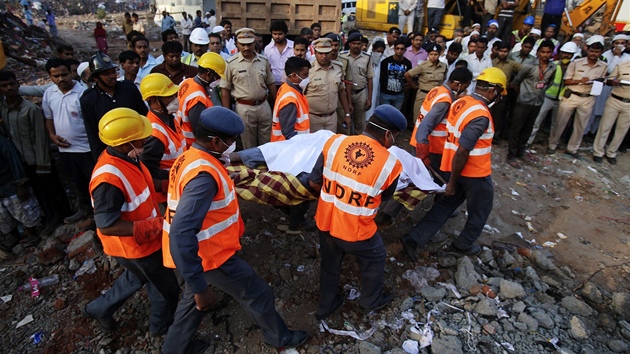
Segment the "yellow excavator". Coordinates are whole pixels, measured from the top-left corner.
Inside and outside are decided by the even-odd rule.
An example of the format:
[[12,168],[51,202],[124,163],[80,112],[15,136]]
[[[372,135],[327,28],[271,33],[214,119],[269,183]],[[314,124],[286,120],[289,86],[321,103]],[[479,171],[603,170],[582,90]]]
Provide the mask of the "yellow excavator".
[[[630,12],[628,4],[630,0],[585,0],[569,11],[565,9],[560,34],[566,38],[576,32],[586,24],[588,20],[601,13],[601,21],[598,26],[592,26],[588,28],[594,33],[605,35],[615,32],[615,25],[618,31],[622,31],[624,22],[628,21],[628,15],[623,12]],[[398,1],[388,0],[356,0],[356,23],[359,28],[385,32],[391,27],[398,25]],[[457,0],[447,0],[445,10],[440,26],[440,33],[448,38],[452,38],[454,30],[460,27],[463,11],[458,4]],[[534,0],[533,3],[522,1],[516,10],[513,23],[513,29],[520,29],[525,17],[536,14],[539,25],[542,17],[542,0]],[[617,20],[620,15],[625,16],[621,25]],[[426,16],[427,12],[425,7],[425,27],[426,29]]]

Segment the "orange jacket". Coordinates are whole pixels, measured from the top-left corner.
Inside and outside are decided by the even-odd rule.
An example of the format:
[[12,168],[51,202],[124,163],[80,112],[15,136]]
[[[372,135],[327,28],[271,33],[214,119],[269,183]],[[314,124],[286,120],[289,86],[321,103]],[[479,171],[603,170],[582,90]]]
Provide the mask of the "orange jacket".
[[277,94],[278,99],[276,99],[274,107],[272,123],[271,142],[278,141],[282,141],[286,140],[285,136],[282,133],[282,128],[279,119],[279,113],[282,108],[291,103],[296,104],[297,114],[297,118],[294,125],[294,129],[297,134],[308,134],[310,131],[310,123],[308,114],[309,110],[308,101],[304,95],[289,84],[283,83],[280,87]]
[[322,152],[324,159],[322,188],[315,217],[318,228],[322,231],[328,231],[333,236],[349,242],[361,241],[371,238],[377,230],[377,224],[373,221],[381,201],[381,194],[392,184],[402,171],[402,166],[399,160],[375,140],[364,135],[348,136],[338,134],[331,137],[325,144]]
[[[141,171],[136,165],[117,157],[110,155],[106,150],[100,156],[93,171],[89,187],[91,194],[101,183],[108,183],[123,191],[125,202],[121,209],[121,220],[130,221],[139,221],[158,216],[158,208],[151,175],[144,165],[140,163]],[[160,238],[142,245],[137,244],[133,236],[117,236],[103,235],[97,227],[97,233],[103,245],[104,252],[111,256],[135,259],[147,256],[159,250],[161,246]]]
[[[415,147],[417,143],[416,138],[416,134],[419,126],[424,118],[435,104],[445,102],[451,105],[452,103],[452,96],[448,89],[443,85],[431,89],[425,98],[422,105],[410,140],[410,144]],[[445,115],[443,120],[435,127],[428,137],[429,143],[429,153],[442,154],[444,145],[446,141],[447,132],[446,125],[447,120]]]
[[[152,111],[148,111],[147,117],[150,121],[152,126],[152,136],[161,141],[164,146],[163,156],[160,162],[160,169],[168,171],[174,163],[175,159],[183,153],[186,146],[186,141],[181,135],[174,131],[157,116]],[[166,190],[160,193],[157,193],[158,202],[166,202]]]
[[195,78],[188,78],[181,83],[178,94],[179,108],[175,118],[175,124],[177,132],[185,138],[187,146],[186,149],[191,146],[195,140],[193,128],[189,120],[189,110],[198,103],[202,103],[208,108],[213,106],[211,100],[206,93],[206,89],[193,80]]
[[486,177],[491,175],[491,155],[492,141],[494,133],[493,128],[493,120],[490,112],[486,106],[470,96],[466,96],[454,102],[449,112],[447,125],[448,133],[447,140],[444,146],[444,150],[440,170],[447,172],[452,172],[452,161],[456,151],[459,147],[459,139],[466,126],[474,119],[481,117],[487,117],[489,120],[489,125],[485,132],[481,135],[473,149],[470,153],[466,164],[461,173],[462,176],[469,177]]
[[[215,269],[221,265],[241,248],[239,239],[244,232],[244,224],[241,218],[235,187],[226,170],[218,160],[208,153],[193,147],[178,158],[170,172],[170,180],[168,196],[168,208],[165,218],[162,244],[164,265],[170,268],[176,268],[171,255],[169,242],[170,236],[170,228],[173,218],[176,214],[179,201],[185,187],[190,181],[201,173],[209,173],[217,182],[218,190],[207,213],[197,237],[199,244],[198,254],[201,258],[204,271]],[[179,237],[175,233],[172,237]]]

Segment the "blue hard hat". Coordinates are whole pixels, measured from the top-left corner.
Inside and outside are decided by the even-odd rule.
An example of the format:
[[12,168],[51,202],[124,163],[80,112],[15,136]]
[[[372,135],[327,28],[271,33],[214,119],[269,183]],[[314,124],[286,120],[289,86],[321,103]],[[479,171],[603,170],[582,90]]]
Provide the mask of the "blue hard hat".
[[532,16],[527,16],[523,22],[523,24],[533,26],[535,22],[535,18]]

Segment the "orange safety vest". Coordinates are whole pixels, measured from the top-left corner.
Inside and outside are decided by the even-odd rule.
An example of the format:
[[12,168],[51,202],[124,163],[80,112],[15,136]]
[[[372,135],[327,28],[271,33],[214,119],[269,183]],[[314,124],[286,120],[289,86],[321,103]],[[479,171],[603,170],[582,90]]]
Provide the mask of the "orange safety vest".
[[466,126],[473,120],[480,117],[485,117],[489,119],[489,124],[487,129],[480,137],[470,153],[466,164],[461,172],[461,176],[477,178],[490,176],[492,172],[491,167],[491,154],[492,142],[494,133],[493,128],[493,120],[490,112],[486,106],[470,96],[465,96],[453,103],[449,112],[447,126],[448,134],[444,148],[440,170],[447,172],[452,172],[452,160],[459,146],[459,139]]
[[[430,90],[423,102],[410,140],[410,144],[415,147],[417,143],[416,138],[416,134],[421,122],[435,104],[445,102],[451,105],[452,103],[452,96],[449,88],[442,85]],[[428,137],[429,143],[429,153],[442,154],[444,145],[446,141],[447,131],[446,126],[447,120],[445,115],[441,122],[435,127]]]
[[289,104],[292,103],[296,105],[297,113],[297,118],[295,122],[294,129],[297,134],[306,134],[310,133],[310,123],[308,114],[309,110],[308,101],[304,95],[289,84],[283,83],[280,87],[277,94],[278,98],[275,103],[273,113],[271,139],[270,137],[270,142],[287,140],[282,133],[282,128],[279,119],[279,114],[280,110]]
[[170,172],[170,180],[167,201],[167,210],[164,224],[162,245],[164,265],[170,268],[176,268],[171,255],[169,241],[170,237],[180,237],[176,234],[170,235],[170,229],[173,218],[176,214],[178,205],[185,187],[192,179],[202,173],[209,173],[217,183],[218,190],[196,236],[199,244],[198,254],[202,260],[202,265],[205,272],[219,267],[237,251],[241,249],[239,239],[244,233],[244,224],[241,218],[235,187],[223,165],[211,154],[193,147],[180,156],[176,161]]
[[[100,156],[93,171],[89,187],[91,195],[98,186],[103,183],[109,183],[122,191],[126,202],[122,205],[120,219],[127,221],[139,221],[158,216],[158,208],[152,178],[146,167],[140,162],[141,169],[136,165],[117,157],[113,156],[105,150]],[[97,233],[103,245],[104,252],[110,256],[134,259],[145,257],[161,249],[161,240],[157,238],[149,243],[139,245],[132,236],[118,236],[104,235],[97,227]],[[92,205],[94,203],[92,195]]]
[[186,142],[186,149],[192,145],[195,140],[193,128],[188,118],[190,109],[198,103],[202,103],[208,108],[213,106],[211,100],[208,96],[205,88],[194,81],[194,78],[188,78],[181,83],[178,94],[179,108],[175,118],[175,124],[177,132],[185,138]]
[[356,242],[371,238],[377,230],[377,226],[373,219],[376,215],[381,202],[381,195],[394,181],[401,174],[402,166],[399,160],[375,140],[364,135],[350,136],[336,134],[325,143],[322,153],[324,157],[323,176],[322,187],[315,217],[317,227],[322,231],[327,231],[333,236],[349,242]]
[[[164,146],[164,151],[160,163],[160,169],[168,171],[171,167],[176,159],[178,157],[183,153],[186,146],[186,141],[182,136],[174,131],[156,115],[152,111],[148,111],[147,117],[150,121],[152,126],[152,136],[161,141]],[[166,201],[166,191],[162,191],[161,193],[157,193],[157,201],[161,203]]]

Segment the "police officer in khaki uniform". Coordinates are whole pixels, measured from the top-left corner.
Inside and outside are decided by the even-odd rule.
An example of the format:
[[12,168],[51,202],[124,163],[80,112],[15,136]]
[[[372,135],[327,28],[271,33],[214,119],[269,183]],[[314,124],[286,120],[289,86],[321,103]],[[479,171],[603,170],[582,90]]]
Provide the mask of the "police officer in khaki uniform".
[[345,122],[345,114],[348,113],[352,114],[353,107],[351,102],[352,100],[352,89],[353,85],[348,82],[353,82],[354,78],[347,58],[339,56],[339,50],[341,42],[341,38],[338,34],[330,32],[324,35],[324,38],[329,38],[332,42],[332,50],[330,54],[332,61],[338,61],[342,66],[342,79],[344,81],[346,96],[350,111],[344,110],[340,100],[338,100],[337,109],[337,131],[347,134],[349,133],[349,127]]
[[[447,70],[447,66],[439,60],[439,57],[442,49],[440,45],[435,44],[427,48],[428,54],[428,60],[408,71],[404,74],[405,78],[411,87],[417,91],[413,111],[414,117],[417,118],[420,111],[420,108],[427,94],[433,88],[442,85],[445,79]],[[418,75],[418,83],[416,84],[412,78]]]
[[305,91],[310,110],[309,118],[311,122],[311,132],[326,129],[335,132],[337,131],[337,118],[336,111],[338,100],[340,101],[344,110],[344,122],[349,125],[351,116],[345,89],[345,86],[342,80],[342,65],[340,62],[331,60],[332,42],[329,38],[321,38],[313,42],[316,60],[312,64],[309,74],[310,79]]
[[363,36],[359,33],[353,33],[348,39],[350,50],[341,53],[339,58],[344,58],[348,60],[350,69],[352,73],[353,81],[356,85],[351,87],[352,92],[351,97],[351,103],[353,107],[352,116],[352,123],[355,130],[349,133],[358,135],[362,133],[365,127],[366,121],[366,111],[369,110],[372,104],[371,100],[373,88],[373,84],[374,70],[371,61],[370,55],[362,51],[362,42]]
[[275,80],[268,61],[264,56],[257,54],[254,50],[255,35],[253,29],[247,28],[241,28],[235,34],[239,53],[227,60],[225,79],[221,80],[220,86],[222,91],[222,103],[225,108],[231,108],[230,96],[236,100],[235,111],[242,118],[245,125],[245,130],[241,136],[244,149],[258,146],[270,141],[272,118],[271,106],[275,100],[276,92]]

